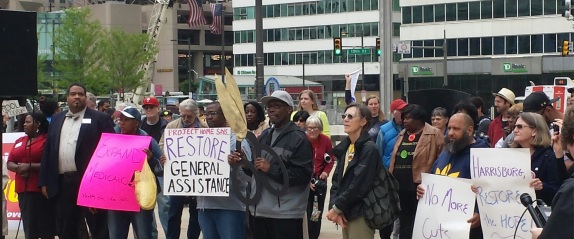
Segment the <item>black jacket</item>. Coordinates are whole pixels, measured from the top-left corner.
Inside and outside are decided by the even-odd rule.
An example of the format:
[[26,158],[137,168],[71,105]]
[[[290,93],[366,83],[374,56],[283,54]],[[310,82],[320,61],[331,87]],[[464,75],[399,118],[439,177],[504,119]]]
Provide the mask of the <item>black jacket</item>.
[[570,238],[568,239],[574,238],[574,227],[571,226],[574,224],[574,174],[571,178],[565,181],[555,196],[552,205],[552,213],[544,227],[542,233],[539,237],[539,239],[547,239]]
[[[102,133],[114,133],[114,124],[112,120],[107,114],[86,108],[76,145],[75,160],[77,171],[79,175],[78,179],[81,180],[84,173],[100,139]],[[59,174],[58,170],[59,164],[59,155],[60,135],[67,111],[64,111],[53,116],[48,132],[41,163],[38,187],[47,186],[48,195],[51,199],[58,194],[59,188]]]
[[349,163],[345,175],[343,173],[346,157],[346,152],[350,145],[350,139],[346,138],[332,150],[333,154],[337,159],[337,165],[335,173],[332,180],[331,195],[329,209],[334,205],[342,211],[347,220],[350,220],[358,217],[363,216],[362,205],[362,200],[368,192],[372,189],[373,183],[378,174],[378,170],[382,170],[382,164],[380,159],[378,150],[374,142],[369,140],[369,135],[364,132],[355,143],[355,152],[353,158]]
[[542,199],[546,204],[551,205],[552,202],[555,195],[563,181],[562,174],[566,174],[560,170],[561,167],[565,169],[565,166],[563,162],[563,158],[557,160],[551,147],[536,147],[534,152],[531,157],[531,170],[536,173],[536,178],[538,178],[542,181],[543,185],[543,189],[535,192],[537,199]]

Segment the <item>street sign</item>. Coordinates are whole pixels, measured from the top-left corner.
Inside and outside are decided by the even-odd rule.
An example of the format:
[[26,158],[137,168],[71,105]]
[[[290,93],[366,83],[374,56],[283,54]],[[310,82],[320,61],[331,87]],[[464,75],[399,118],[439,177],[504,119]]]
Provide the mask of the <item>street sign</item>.
[[361,55],[367,55],[371,54],[371,49],[367,48],[362,48],[357,49],[348,49],[348,54]]
[[410,54],[411,52],[411,42],[409,41],[405,41],[403,42],[399,42],[397,45],[397,53],[400,54]]

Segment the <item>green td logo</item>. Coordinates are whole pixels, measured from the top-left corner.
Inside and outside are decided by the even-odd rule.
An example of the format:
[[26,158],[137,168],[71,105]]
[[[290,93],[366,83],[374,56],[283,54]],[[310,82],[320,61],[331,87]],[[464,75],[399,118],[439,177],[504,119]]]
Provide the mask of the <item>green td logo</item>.
[[504,72],[513,73],[524,73],[528,72],[528,71],[525,64],[506,63],[503,63],[503,70]]
[[411,69],[412,74],[415,75],[434,75],[434,74],[431,67],[426,67],[412,66]]

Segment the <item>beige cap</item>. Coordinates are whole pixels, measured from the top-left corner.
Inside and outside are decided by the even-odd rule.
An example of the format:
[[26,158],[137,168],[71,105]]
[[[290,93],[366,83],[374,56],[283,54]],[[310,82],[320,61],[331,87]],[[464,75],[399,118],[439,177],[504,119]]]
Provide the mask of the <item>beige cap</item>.
[[513,105],[515,104],[515,94],[510,90],[506,88],[502,88],[498,93],[493,93],[493,96],[498,96],[504,99]]

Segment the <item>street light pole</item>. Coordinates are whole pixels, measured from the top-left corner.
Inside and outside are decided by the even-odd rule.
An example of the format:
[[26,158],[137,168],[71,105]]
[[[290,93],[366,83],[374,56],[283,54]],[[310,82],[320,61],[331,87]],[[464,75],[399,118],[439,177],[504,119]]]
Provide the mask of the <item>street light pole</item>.
[[[363,92],[365,89],[365,79],[364,81],[365,73],[364,58],[364,54],[361,54],[361,65],[362,69],[361,80],[361,88]],[[362,31],[361,34],[361,52],[364,48],[364,35]]]
[[305,59],[304,55],[307,53],[302,53],[302,78],[303,88],[305,88]]
[[255,84],[256,100],[260,100],[263,96],[264,84],[264,64],[263,57],[264,59],[263,48],[263,29],[262,4],[262,0],[255,0],[255,16],[256,50],[255,58],[256,66],[256,79]]
[[223,83],[225,83],[225,62],[226,64],[225,55],[225,31],[224,27],[225,21],[225,8],[223,4],[223,1],[221,1],[222,11],[221,18],[222,16],[221,25],[221,59],[220,57],[221,63],[221,78]]
[[187,60],[187,69],[188,75],[187,73],[188,79],[188,96],[191,92],[191,85],[192,81],[191,70],[191,39],[189,36],[187,40],[188,45]]

